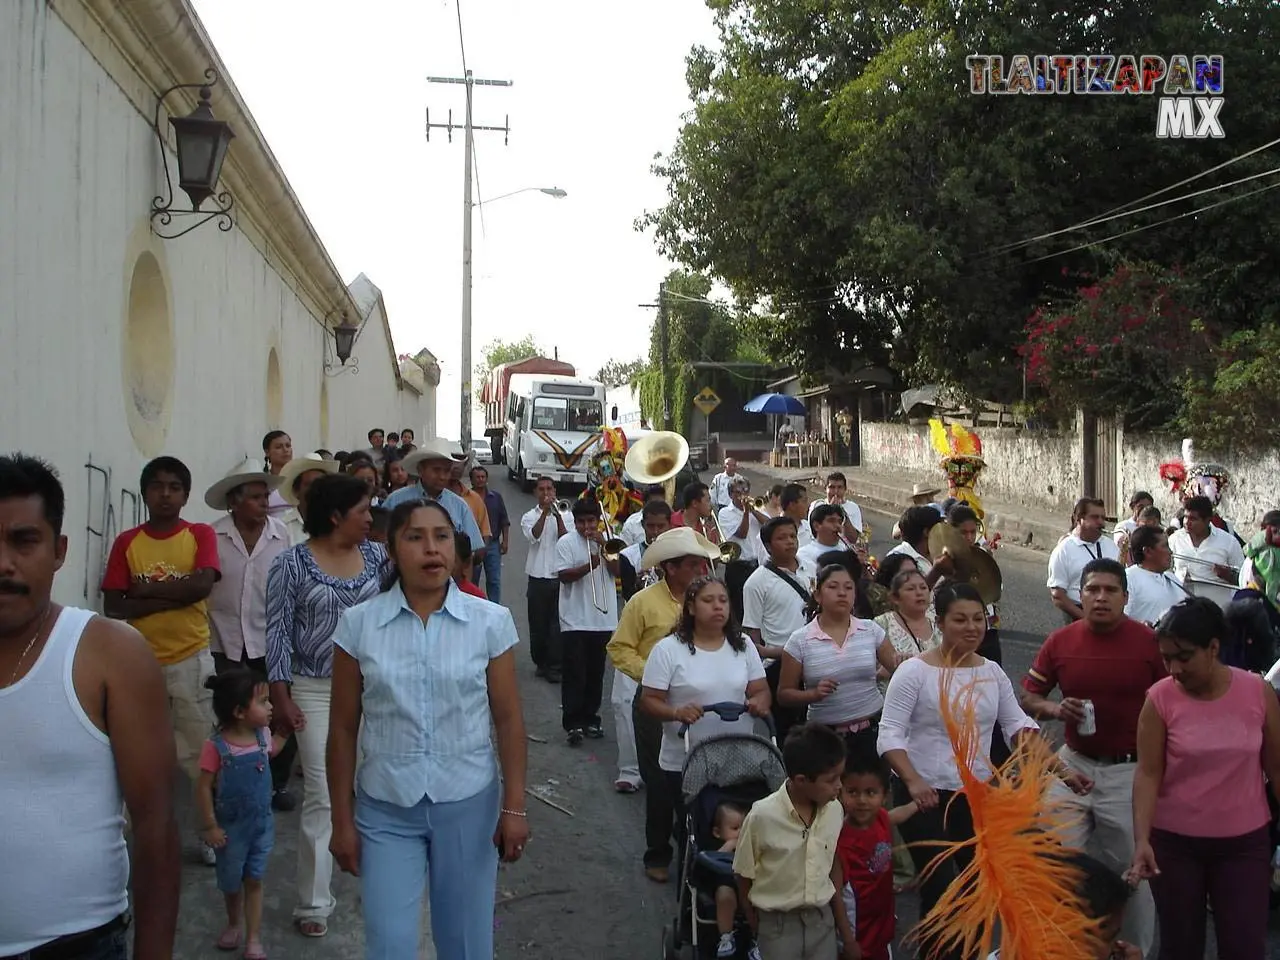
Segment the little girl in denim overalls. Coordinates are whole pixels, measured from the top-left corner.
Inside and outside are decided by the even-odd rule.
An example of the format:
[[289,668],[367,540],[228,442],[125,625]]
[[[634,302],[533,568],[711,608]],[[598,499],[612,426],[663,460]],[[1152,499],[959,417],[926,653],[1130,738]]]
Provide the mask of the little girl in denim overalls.
[[267,680],[245,668],[235,667],[209,679],[205,685],[213,692],[213,707],[219,730],[203,746],[199,762],[200,774],[196,784],[196,807],[201,820],[201,838],[216,851],[216,881],[225,898],[228,923],[215,945],[221,950],[232,951],[240,947],[243,918],[246,960],[267,960],[260,938],[263,897],[262,881],[274,840],[274,825],[271,805],[272,783],[269,759],[283,746],[283,738],[273,738],[270,732],[271,709]]

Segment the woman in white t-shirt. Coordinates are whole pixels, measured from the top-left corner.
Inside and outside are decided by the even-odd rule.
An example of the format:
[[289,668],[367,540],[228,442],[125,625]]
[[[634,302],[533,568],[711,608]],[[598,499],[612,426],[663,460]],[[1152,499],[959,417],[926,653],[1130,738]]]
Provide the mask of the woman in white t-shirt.
[[[673,796],[680,797],[680,781],[686,750],[679,728],[688,723],[690,741],[728,730],[754,731],[754,718],[768,717],[772,704],[764,668],[754,644],[744,635],[732,617],[728,591],[723,582],[710,576],[695,579],[686,591],[681,616],[672,634],[660,640],[648,655],[642,679],[641,711],[665,723],[658,764],[673,784]],[[702,707],[722,703],[746,704],[748,714],[729,724],[715,714],[704,714]],[[683,814],[677,801],[676,835],[683,838]]]
[[848,739],[864,740],[869,749],[874,749],[876,725],[884,702],[877,683],[877,667],[891,674],[901,659],[879,624],[852,616],[857,588],[846,566],[830,564],[819,569],[809,623],[792,634],[784,646],[778,688],[779,703],[792,708],[807,707],[807,719],[830,727]]

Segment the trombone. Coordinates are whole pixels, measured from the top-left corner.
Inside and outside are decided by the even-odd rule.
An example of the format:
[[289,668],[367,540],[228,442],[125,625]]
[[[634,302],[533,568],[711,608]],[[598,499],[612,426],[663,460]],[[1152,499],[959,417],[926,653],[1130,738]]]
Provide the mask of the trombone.
[[[610,518],[602,513],[601,520],[604,530],[607,535],[603,545],[595,555],[606,563],[616,562],[627,546],[626,542],[617,536]],[[597,588],[597,579],[596,570],[594,566],[588,573],[593,605],[600,613],[609,613],[610,609],[607,604],[601,604],[601,590]],[[589,541],[588,546],[589,562],[593,555]],[[603,597],[607,601],[607,594]]]
[[720,549],[720,563],[727,564],[739,560],[742,552],[742,545],[730,540],[726,537],[719,521],[717,512],[713,505],[712,516],[720,541],[718,545]]

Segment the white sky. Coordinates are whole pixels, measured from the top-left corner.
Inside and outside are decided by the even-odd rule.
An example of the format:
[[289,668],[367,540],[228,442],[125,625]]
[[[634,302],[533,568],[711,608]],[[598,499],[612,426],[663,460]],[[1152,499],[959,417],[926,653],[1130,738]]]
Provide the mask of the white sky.
[[[648,172],[654,153],[671,148],[688,102],[684,59],[691,45],[715,40],[711,15],[701,0],[461,0],[467,63],[477,78],[514,80],[514,88],[475,88],[475,123],[500,126],[510,114],[511,144],[504,148],[502,134],[476,133],[480,199],[527,187],[561,187],[569,193],[562,201],[530,192],[484,207],[484,232],[478,210],[473,226],[473,361],[492,337],[511,341],[531,332],[549,356],[554,347],[588,377],[608,358],[631,359],[646,352],[653,312],[637,305],[652,302],[669,264],[658,255],[650,237],[633,230],[633,219],[664,200],[663,184]],[[425,83],[425,76],[462,76],[455,0],[193,0],[239,90],[345,280],[364,271],[383,291],[398,353],[428,347],[442,362],[436,429],[443,436],[458,436],[463,145],[460,133],[449,143],[443,130],[424,137],[425,109],[433,122],[463,119],[463,87]]]

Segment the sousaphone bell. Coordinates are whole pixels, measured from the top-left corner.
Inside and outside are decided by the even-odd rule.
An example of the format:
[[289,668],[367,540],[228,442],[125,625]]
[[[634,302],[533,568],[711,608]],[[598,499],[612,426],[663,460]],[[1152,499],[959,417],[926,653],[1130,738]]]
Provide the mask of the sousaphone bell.
[[986,605],[992,605],[999,601],[1002,591],[1002,574],[996,561],[985,551],[975,545],[971,545],[960,531],[944,521],[935,525],[930,531],[928,543],[930,555],[937,560],[945,550],[952,559],[954,573],[947,579],[957,583],[968,583],[975,588]]

